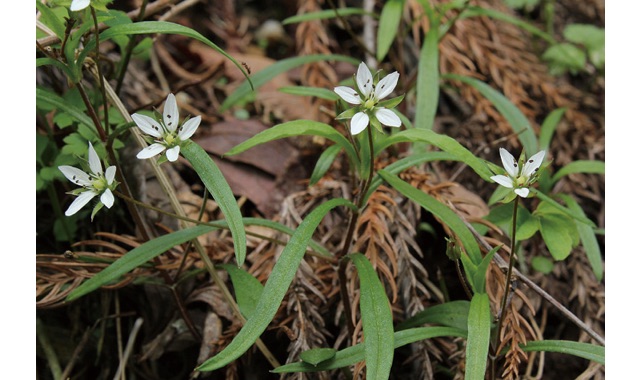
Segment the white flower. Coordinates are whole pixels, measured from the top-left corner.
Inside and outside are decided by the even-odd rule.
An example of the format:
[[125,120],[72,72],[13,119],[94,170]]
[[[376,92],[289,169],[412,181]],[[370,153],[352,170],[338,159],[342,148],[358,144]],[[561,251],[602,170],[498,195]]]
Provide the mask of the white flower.
[[138,153],[137,158],[142,159],[150,158],[166,150],[166,156],[169,161],[173,162],[177,160],[180,152],[180,144],[191,137],[195,132],[201,121],[201,116],[190,119],[179,127],[179,112],[174,94],[169,94],[165,102],[163,114],[163,120],[159,122],[149,116],[138,114],[130,115],[138,127],[145,133],[153,137],[155,142]]
[[88,6],[90,5],[91,0],[72,0],[72,2],[70,8],[71,11],[78,11],[84,9]]
[[529,194],[529,190],[528,186],[532,185],[536,180],[536,174],[542,163],[546,152],[542,151],[535,154],[526,161],[521,168],[517,161],[507,150],[500,148],[500,154],[503,165],[508,175],[496,175],[491,177],[492,180],[505,187],[514,189],[514,193],[525,199]]
[[396,71],[386,76],[374,85],[373,81],[373,77],[367,66],[362,61],[358,68],[356,76],[356,82],[359,92],[350,87],[344,86],[339,86],[334,88],[334,92],[340,96],[345,101],[350,104],[357,105],[358,112],[352,116],[350,126],[350,131],[352,135],[360,134],[368,125],[372,116],[383,125],[394,127],[401,127],[401,120],[391,109],[379,104],[381,100],[390,94],[396,87],[400,74]]
[[102,165],[98,156],[91,143],[89,143],[88,156],[88,161],[91,173],[87,173],[75,167],[63,165],[58,167],[65,177],[75,184],[83,188],[70,192],[77,196],[66,211],[65,216],[71,216],[77,212],[96,196],[100,196],[100,202],[94,209],[93,216],[103,205],[110,209],[114,202],[114,197],[112,191],[118,185],[114,180],[116,170],[116,166],[109,166],[103,173]]

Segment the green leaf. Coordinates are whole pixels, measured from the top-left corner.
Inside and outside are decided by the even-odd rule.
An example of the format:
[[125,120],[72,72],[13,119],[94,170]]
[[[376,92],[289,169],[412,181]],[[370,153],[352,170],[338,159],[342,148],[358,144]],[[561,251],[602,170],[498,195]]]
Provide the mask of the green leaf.
[[542,192],[534,188],[529,188],[531,193],[538,198],[543,201],[554,207],[559,211],[567,215],[576,220],[586,224],[596,229],[596,225],[592,221],[578,213],[563,206],[553,199]]
[[333,348],[315,348],[300,353],[300,359],[306,363],[316,366],[320,363],[331,359],[335,357],[337,350]]
[[[247,78],[248,82],[247,86],[253,87],[251,80],[242,66],[232,57],[221,48],[198,32],[192,29],[182,25],[174,23],[162,21],[141,21],[136,23],[115,25],[100,34],[100,42],[105,41],[117,36],[127,35],[150,34],[158,33],[161,34],[176,34],[181,35],[195,39],[205,44],[224,56],[232,62],[243,74]],[[82,62],[88,53],[95,50],[95,38],[87,44],[81,55]]]
[[484,380],[489,349],[489,345],[491,328],[491,318],[489,298],[486,293],[476,293],[472,298],[470,306],[468,324],[468,332],[466,352],[465,380]]
[[40,21],[54,32],[56,36],[63,40],[66,29],[64,23],[64,17],[68,16],[68,12],[63,7],[59,7],[51,8],[39,0],[36,3],[36,8],[41,12]]
[[398,32],[404,6],[405,0],[389,0],[384,5],[380,17],[377,34],[377,50],[376,54],[378,62],[381,62],[387,54]]
[[213,160],[205,150],[197,144],[188,139],[181,147],[181,151],[184,157],[189,161],[220,208],[227,221],[234,241],[235,255],[238,267],[242,265],[246,257],[246,237],[241,212],[233,193],[223,174]]
[[[526,207],[519,204],[516,219],[516,239],[519,241],[527,240],[531,237],[538,231],[539,227],[537,219],[532,215]],[[511,224],[513,217],[513,204],[504,204],[493,208],[485,218],[487,220],[498,226],[510,236],[512,228]]]
[[559,213],[546,213],[539,215],[540,231],[549,251],[555,260],[564,260],[571,252],[574,239],[572,235],[576,228],[575,222],[566,215]]
[[475,78],[452,74],[446,74],[441,77],[451,80],[456,80],[472,86],[477,90],[494,105],[496,109],[507,121],[518,136],[521,143],[525,150],[527,158],[538,152],[538,143],[534,132],[528,120],[520,110],[508,99],[502,94],[485,83]]
[[442,304],[430,306],[406,320],[396,326],[396,330],[404,330],[410,328],[419,326],[428,323],[437,324],[449,327],[453,327],[465,331],[469,328],[467,324],[470,305],[469,301],[463,300],[446,302]]
[[601,161],[595,160],[578,160],[570,163],[561,168],[558,172],[554,174],[551,180],[554,184],[562,177],[570,174],[577,173],[586,173],[601,174],[605,174],[605,163]]
[[67,113],[80,123],[85,125],[93,130],[96,136],[98,136],[95,126],[90,117],[86,115],[83,111],[64,99],[58,95],[48,90],[36,87],[36,103],[43,103],[47,106],[54,108]]
[[74,290],[67,296],[66,301],[71,301],[81,297],[119,278],[123,275],[165,252],[175,246],[183,243],[215,230],[216,228],[208,226],[195,226],[158,237],[143,244],[133,249],[117,260],[112,264],[86,281]]
[[314,185],[324,176],[331,166],[331,165],[342,148],[340,145],[335,144],[329,147],[321,154],[311,175],[310,180],[310,186]]
[[541,126],[539,139],[540,145],[540,150],[548,150],[550,145],[551,139],[558,125],[567,109],[566,107],[562,107],[557,109],[553,111],[546,117]]
[[322,88],[313,87],[297,86],[285,86],[278,89],[281,92],[294,95],[316,97],[320,99],[335,101],[339,100],[341,98],[333,91],[328,89]]
[[343,148],[353,163],[358,162],[358,156],[354,148],[348,140],[334,128],[327,124],[311,120],[296,120],[276,125],[257,134],[234,147],[223,155],[235,155],[243,152],[255,146],[271,141],[290,137],[307,135],[320,136],[330,140]]
[[339,17],[344,17],[352,15],[364,15],[368,13],[361,8],[350,8],[338,8],[334,10],[326,10],[302,14],[289,17],[282,21],[283,25],[298,23],[317,20],[334,18]]
[[[593,228],[585,224],[578,221],[576,224],[580,238],[589,262],[598,281],[602,280],[604,268],[603,268],[601,251]],[[569,196],[564,195],[560,195],[567,205],[569,209],[586,218],[587,218],[584,212],[578,203],[574,199]]]
[[265,285],[261,296],[257,303],[254,311],[248,319],[246,323],[229,345],[215,356],[207,360],[196,369],[199,371],[211,371],[223,367],[236,359],[246,352],[265,330],[275,315],[296,273],[310,239],[323,217],[333,208],[339,206],[347,206],[355,209],[352,203],[342,198],[330,200],[314,209],[301,223],[282,252],[273,269]]
[[[316,366],[304,362],[288,363],[271,371],[275,373],[306,372],[312,372],[325,371],[349,366],[359,362],[365,360],[365,345],[361,343],[336,352],[335,358],[320,363]],[[396,332],[394,334],[394,348],[398,348],[422,340],[445,336],[466,337],[466,333],[464,330],[448,327],[423,327],[419,328],[414,328]]]
[[[344,61],[357,65],[359,61],[351,57],[340,55],[321,54],[317,55],[312,55],[289,58],[281,60],[256,73],[252,77],[253,86],[257,89],[280,74],[285,73],[295,68],[305,64],[322,61]],[[225,111],[247,97],[251,93],[252,89],[247,81],[244,81],[238,88],[225,99],[218,110],[221,113]]]
[[493,9],[476,6],[469,6],[460,14],[459,19],[462,19],[472,17],[484,16],[510,23],[526,31],[539,38],[543,39],[550,44],[555,44],[556,42],[555,38],[550,34],[531,24],[526,22],[521,19]]
[[548,274],[552,272],[554,265],[553,261],[545,257],[539,256],[537,256],[532,259],[531,264],[534,269],[544,274]]
[[538,351],[562,353],[580,357],[592,361],[605,365],[605,347],[603,346],[580,342],[559,340],[543,340],[541,341],[531,341],[526,344],[521,344],[520,346],[524,352],[534,352]]
[[231,279],[236,297],[236,300],[241,313],[245,318],[249,318],[254,311],[257,303],[262,293],[264,287],[257,279],[243,269],[231,264],[223,264],[219,266],[227,271]]
[[409,184],[384,170],[379,170],[378,173],[384,180],[405,196],[415,202],[438,218],[454,232],[460,240],[466,252],[470,257],[473,263],[477,265],[481,263],[482,257],[477,243],[473,235],[465,224],[455,212],[445,205],[429,195],[415,188]]
[[384,288],[374,268],[365,256],[359,253],[355,253],[347,256],[356,266],[360,280],[360,306],[362,319],[365,349],[366,373],[366,378],[386,380],[389,376],[393,360],[394,350],[392,343],[394,338],[393,319],[389,302]]
[[574,45],[567,43],[560,43],[549,47],[542,55],[542,59],[548,62],[551,75],[561,75],[568,71],[572,74],[575,74],[583,70],[586,64],[586,55],[584,51]]
[[467,149],[454,139],[448,136],[440,134],[428,129],[415,128],[396,133],[386,138],[376,151],[376,156],[383,149],[391,145],[403,142],[425,142],[433,145],[444,151],[456,156],[459,160],[463,162],[473,169],[479,176],[488,181],[493,174],[489,169],[484,161],[478,158]]
[[[416,128],[432,130],[437,109],[439,97],[439,86],[440,82],[439,73],[439,51],[438,47],[439,37],[439,33],[438,28],[432,27],[427,33],[420,52],[418,67],[418,74],[416,86],[416,112],[414,125]],[[424,148],[419,148],[418,151],[422,150]]]
[[565,39],[571,42],[584,45],[589,50],[595,50],[604,49],[605,43],[605,30],[594,25],[588,24],[571,24],[566,26],[562,33]]
[[484,293],[486,284],[486,274],[489,266],[495,254],[502,246],[496,246],[490,251],[486,254],[482,261],[477,267],[475,272],[471,277],[472,287],[476,293]]

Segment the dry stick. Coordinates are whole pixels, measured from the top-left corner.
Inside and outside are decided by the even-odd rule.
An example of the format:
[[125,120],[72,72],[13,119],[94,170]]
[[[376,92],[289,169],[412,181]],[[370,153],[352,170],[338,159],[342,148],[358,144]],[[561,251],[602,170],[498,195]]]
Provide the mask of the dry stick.
[[[246,320],[241,314],[238,306],[225,283],[220,277],[201,243],[195,238],[193,242],[211,277],[222,292],[225,299],[231,307],[235,317],[244,324]],[[186,217],[186,214],[176,195],[175,191],[164,171],[155,160],[148,160],[156,177],[164,192],[169,197],[170,203],[175,213],[182,217]],[[105,81],[107,95],[114,106],[116,107],[127,122],[133,122],[127,110],[111,86]],[[275,368],[281,365],[260,338],[256,342],[256,344],[266,358]],[[131,128],[131,132],[138,145],[142,148],[146,147],[146,143],[138,128]],[[181,223],[183,227],[189,226],[186,222],[181,219]]]
[[138,317],[135,322],[126,345],[125,350],[113,379],[116,380],[122,375],[123,380],[124,378],[124,368],[132,351],[134,342],[141,327],[143,322],[143,318]]
[[42,348],[50,368],[52,375],[55,379],[61,379],[61,372],[62,374],[60,363],[55,350],[49,340],[47,334],[44,330],[44,325],[38,317],[36,320],[36,325],[37,339],[40,344]]
[[[604,346],[606,341],[598,334],[581,320],[574,314],[552,296],[534,282],[524,275],[517,269],[513,267],[513,274],[552,305],[600,344]],[[489,252],[493,249],[476,230],[471,224],[466,221],[464,222],[473,234],[478,242]],[[503,269],[508,267],[508,265],[502,257],[498,255],[494,255],[493,260]]]

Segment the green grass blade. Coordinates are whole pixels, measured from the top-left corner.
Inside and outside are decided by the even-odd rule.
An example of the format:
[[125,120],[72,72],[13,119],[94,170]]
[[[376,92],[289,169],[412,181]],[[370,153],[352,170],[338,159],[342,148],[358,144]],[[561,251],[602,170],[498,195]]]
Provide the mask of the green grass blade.
[[552,45],[557,43],[554,37],[550,34],[518,18],[493,9],[479,7],[477,6],[470,6],[461,13],[459,19],[462,19],[471,17],[486,16],[498,20],[508,22],[530,33],[535,36],[543,39]]
[[254,311],[257,303],[264,289],[263,285],[254,277],[243,269],[231,264],[223,264],[219,266],[227,271],[231,279],[238,306],[242,315],[247,319]]
[[605,163],[601,161],[595,160],[578,160],[569,163],[563,167],[557,172],[553,176],[551,180],[554,184],[562,177],[570,174],[579,173],[605,174]]
[[217,229],[209,226],[195,226],[158,237],[143,244],[133,249],[124,255],[109,266],[86,281],[74,290],[67,296],[66,301],[71,301],[81,297],[119,278],[123,275],[170,249],[175,246]]
[[[174,23],[162,21],[143,21],[127,24],[121,24],[111,27],[100,34],[100,41],[102,42],[117,36],[127,35],[150,34],[174,34],[181,35],[195,39],[207,45],[231,61],[243,74],[249,82],[248,86],[253,87],[252,81],[248,74],[239,62],[238,62],[221,48],[217,45],[198,32],[188,27]],[[83,51],[83,56],[95,50],[95,39],[93,39],[87,45]]]
[[485,380],[485,375],[490,341],[491,319],[489,296],[485,293],[476,293],[472,298],[470,306],[468,324],[468,332],[466,353],[465,380]]
[[475,265],[479,265],[482,261],[482,256],[478,245],[473,235],[457,214],[448,207],[429,195],[415,188],[406,182],[391,174],[384,170],[379,170],[378,174],[394,188],[408,198],[415,202],[438,218],[452,230],[457,235],[469,256]]
[[605,347],[603,346],[580,342],[559,340],[544,340],[542,341],[533,341],[520,345],[523,351],[528,352],[541,351],[562,353],[580,357],[592,361],[605,365]]
[[468,317],[470,305],[469,301],[462,300],[452,301],[437,305],[431,306],[418,313],[406,320],[396,326],[396,330],[404,330],[410,328],[419,326],[428,323],[438,324],[444,326],[457,328],[467,332],[468,324]]
[[[286,364],[275,369],[271,372],[278,373],[303,372],[312,372],[325,371],[349,366],[359,362],[365,360],[365,348],[363,344],[358,344],[336,352],[333,359],[320,363],[316,366],[303,362],[298,362]],[[416,342],[437,337],[451,336],[458,337],[466,337],[466,331],[460,329],[448,327],[421,327],[394,332],[393,348],[398,348]]]
[[446,74],[441,77],[451,80],[456,80],[472,86],[477,90],[495,106],[496,110],[502,114],[517,135],[528,156],[529,157],[538,152],[538,142],[534,132],[528,120],[518,108],[502,94],[485,83],[477,79],[465,76],[453,74]]
[[490,178],[493,174],[485,162],[477,157],[453,138],[445,135],[439,134],[431,130],[426,129],[414,128],[415,129],[405,130],[388,137],[380,146],[375,154],[379,154],[381,150],[391,145],[402,142],[425,142],[435,146],[444,151],[456,156],[459,160],[463,162],[473,169],[480,177],[488,181],[493,182]]
[[303,96],[316,97],[322,99],[334,101],[338,101],[340,98],[335,92],[329,89],[323,88],[314,87],[296,86],[285,86],[278,89],[281,92],[294,95]]
[[[459,161],[460,159],[456,156],[446,152],[429,152],[425,153],[417,153],[403,158],[385,167],[384,169],[391,174],[396,175],[409,168],[426,162],[437,161]],[[378,187],[382,184],[383,180],[379,175],[375,175],[372,181],[366,197],[368,199]]]
[[360,306],[362,318],[365,350],[366,372],[367,379],[378,379],[385,380],[389,378],[394,352],[393,341],[394,337],[393,320],[388,298],[384,288],[374,268],[364,255],[356,253],[348,256],[355,265],[360,279]]
[[342,198],[338,198],[329,201],[317,207],[303,220],[293,235],[274,266],[253,312],[243,327],[228,346],[215,356],[209,359],[197,368],[198,371],[212,371],[223,367],[238,358],[249,349],[265,330],[275,315],[293,279],[306,250],[309,240],[324,216],[332,209],[338,206],[347,206],[355,208],[352,203]]
[[358,156],[355,150],[348,140],[334,128],[327,124],[311,120],[296,120],[276,125],[255,135],[234,147],[223,155],[236,155],[258,145],[274,140],[297,136],[307,135],[320,136],[329,139],[343,148],[349,157],[352,163],[358,162]]
[[539,139],[540,145],[540,150],[548,150],[553,135],[558,125],[567,109],[568,108],[564,107],[553,111],[546,117],[541,126]]
[[364,15],[368,13],[361,8],[350,8],[339,8],[335,10],[326,10],[314,12],[311,12],[299,15],[292,16],[285,19],[282,23],[284,25],[324,19],[329,19],[338,17],[344,17],[354,15]]
[[213,160],[205,150],[197,144],[189,140],[182,145],[181,150],[183,155],[191,164],[214,199],[217,203],[226,219],[234,241],[235,255],[238,266],[242,265],[246,257],[246,236],[242,219],[242,215],[233,193],[223,174]]
[[385,58],[398,32],[404,6],[405,0],[388,0],[384,5],[382,9],[378,26],[377,37],[377,59],[380,63]]
[[541,200],[547,202],[558,210],[574,219],[583,223],[593,228],[596,228],[596,225],[590,220],[586,217],[577,212],[576,212],[565,207],[550,197],[535,188],[529,187],[532,194]]
[[[284,59],[275,63],[264,69],[254,74],[252,77],[253,86],[257,89],[280,74],[284,73],[305,64],[322,61],[342,61],[349,62],[355,65],[359,64],[359,60],[343,55],[320,54],[318,55],[312,55],[302,56]],[[225,99],[219,109],[219,112],[223,112],[247,97],[251,93],[252,89],[246,80],[232,93]]]
[[[581,241],[589,262],[598,281],[602,280],[604,268],[603,268],[601,250],[593,228],[578,221],[576,224]],[[581,215],[586,219],[587,217],[581,207],[571,196],[561,195],[568,208],[578,214]]]
[[88,126],[98,137],[98,134],[90,117],[85,114],[84,111],[78,108],[55,93],[36,87],[36,103],[40,102],[65,112],[71,116],[80,123]]
[[329,169],[339,153],[342,147],[336,144],[329,147],[321,154],[311,175],[309,183],[311,187],[316,184],[326,173]]
[[421,129],[432,129],[437,109],[439,94],[439,52],[438,48],[439,36],[438,28],[432,27],[428,32],[422,45],[418,66],[418,74],[416,86],[416,113],[414,127]]

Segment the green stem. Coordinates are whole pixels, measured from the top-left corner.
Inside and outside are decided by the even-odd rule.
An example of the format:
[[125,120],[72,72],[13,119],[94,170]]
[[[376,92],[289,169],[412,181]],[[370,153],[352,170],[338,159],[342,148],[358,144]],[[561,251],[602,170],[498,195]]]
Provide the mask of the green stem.
[[[123,82],[132,53],[134,47],[137,41],[134,35],[132,35],[129,40],[124,52],[118,74],[118,76],[115,91],[119,95]],[[148,0],[144,0],[141,5],[136,21],[140,21],[144,18],[146,7],[148,3]]]
[[96,56],[95,59],[98,76],[100,84],[100,88],[103,101],[104,119],[104,126],[107,137],[109,133],[108,103],[106,95],[105,87],[104,82],[104,78],[101,72],[100,63],[100,53],[99,46],[100,48],[99,30],[96,13],[94,8],[90,6],[92,17],[94,22],[95,32],[96,45],[95,52]]

